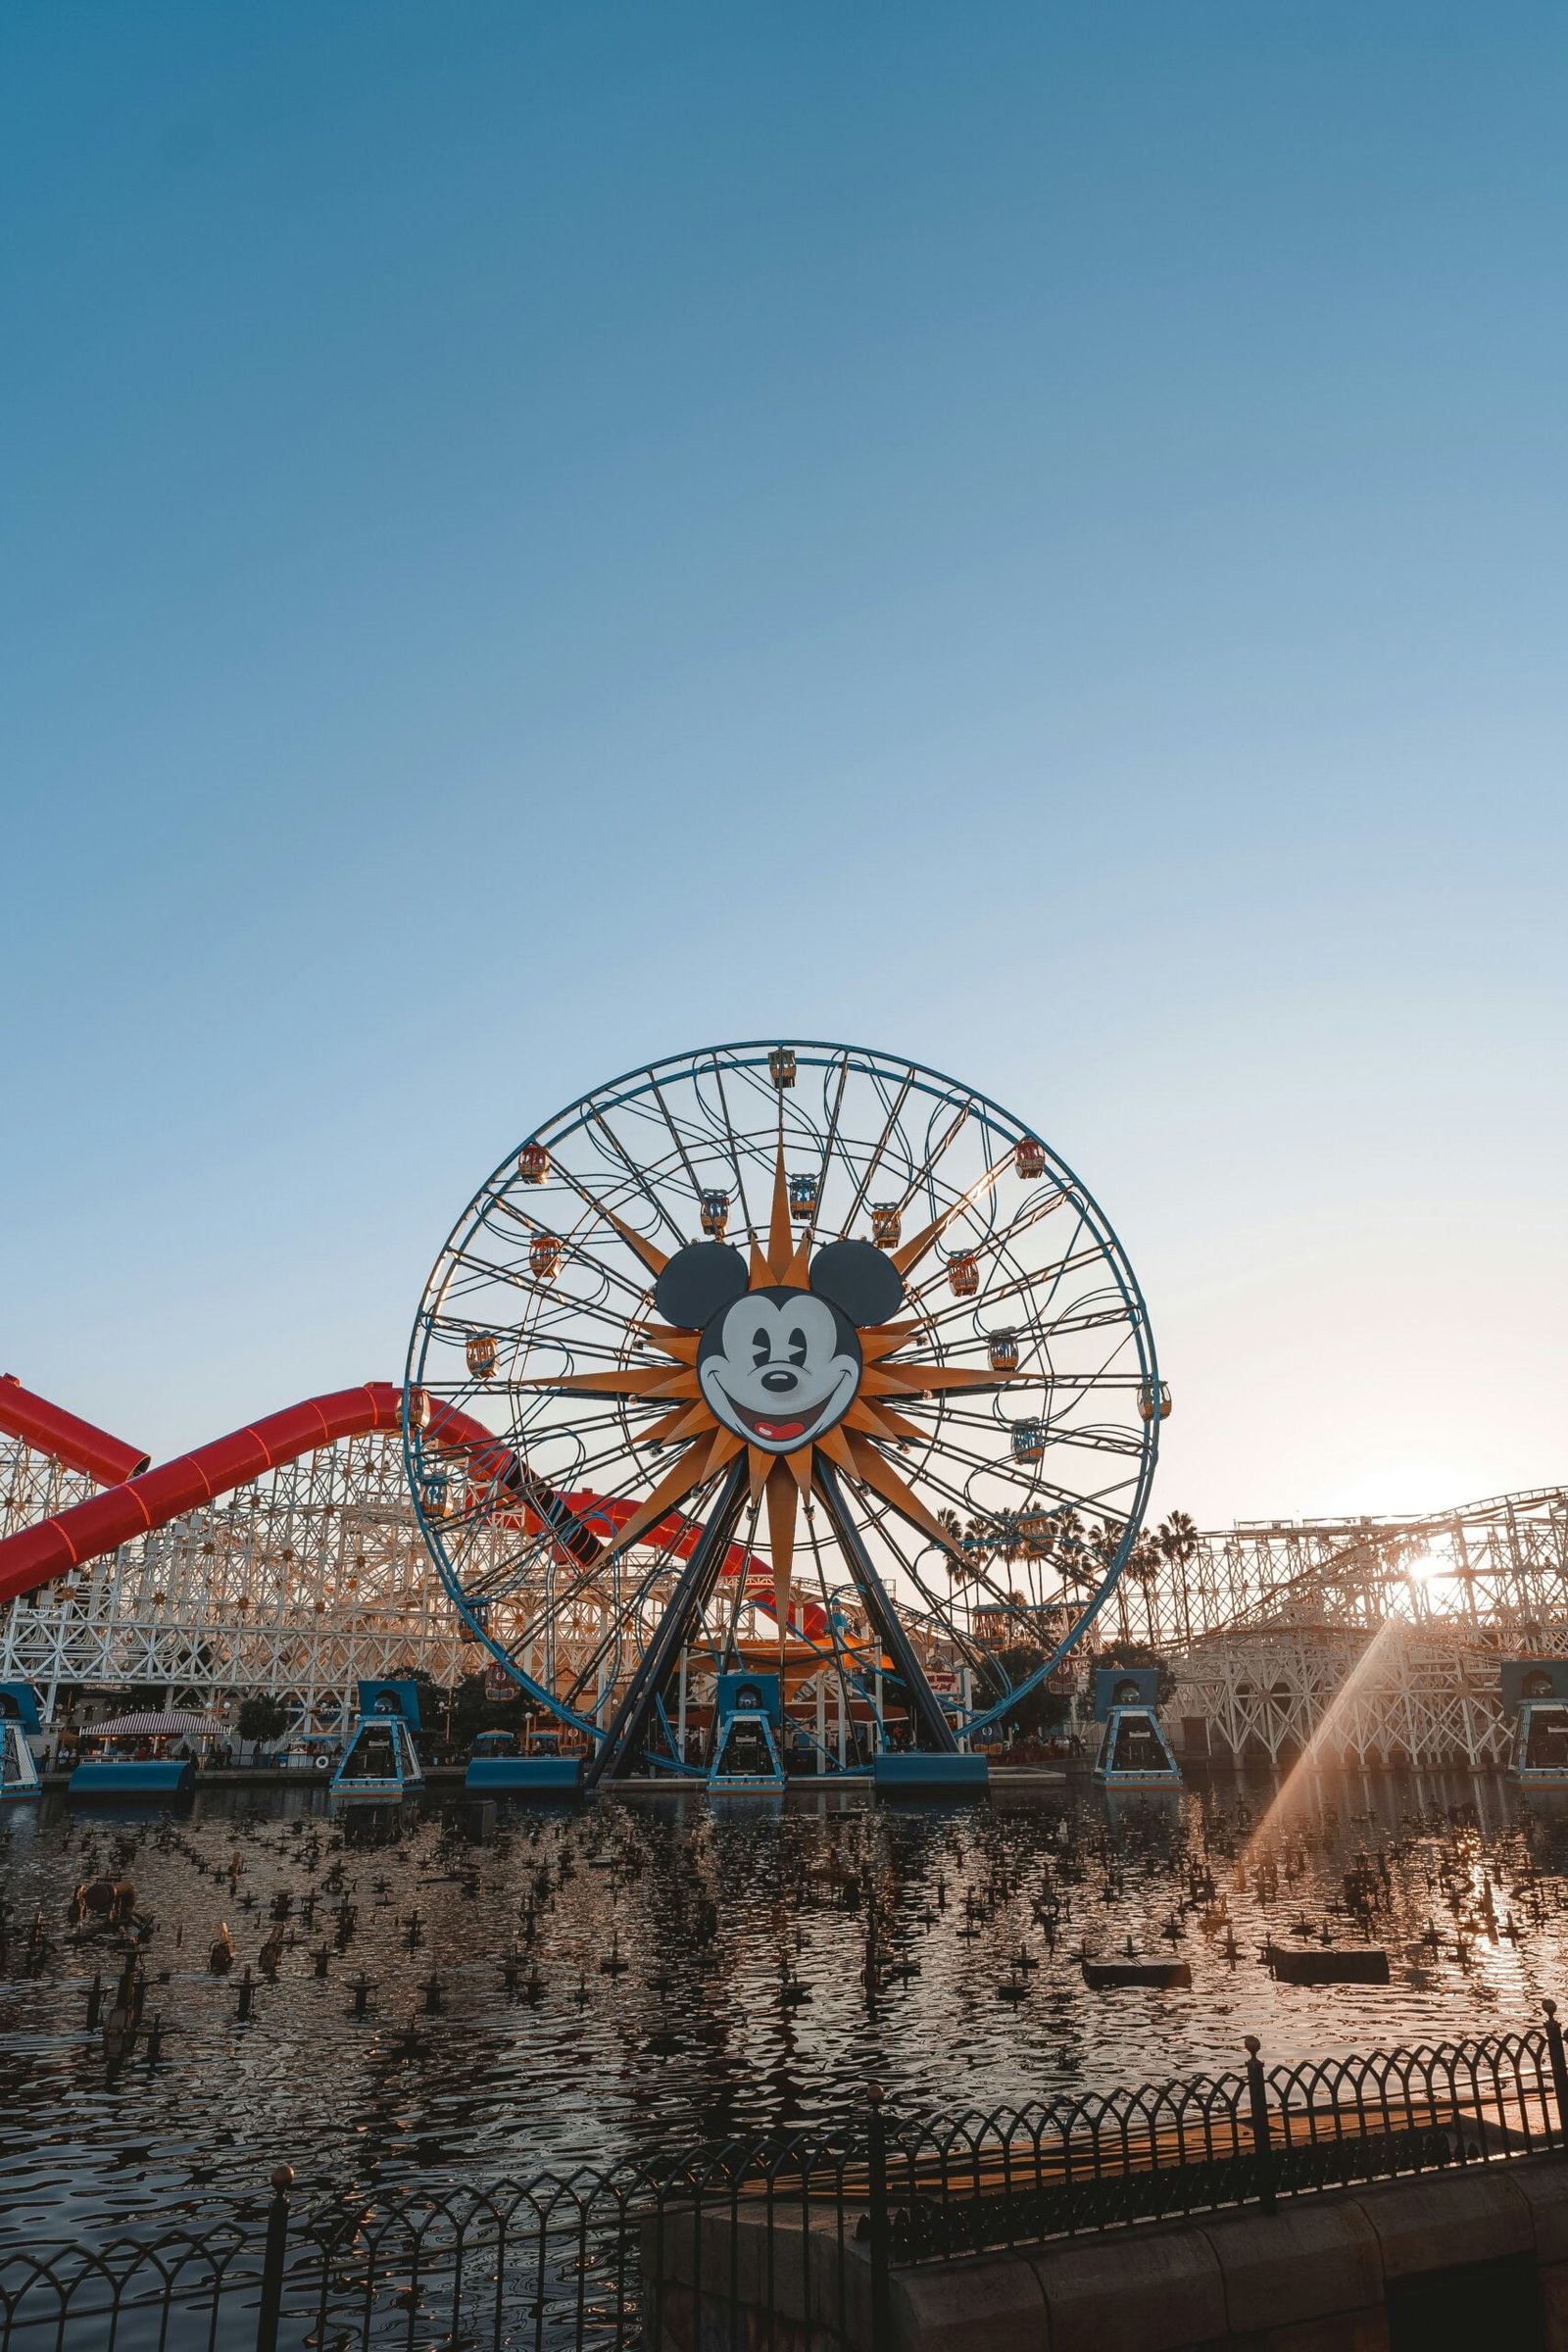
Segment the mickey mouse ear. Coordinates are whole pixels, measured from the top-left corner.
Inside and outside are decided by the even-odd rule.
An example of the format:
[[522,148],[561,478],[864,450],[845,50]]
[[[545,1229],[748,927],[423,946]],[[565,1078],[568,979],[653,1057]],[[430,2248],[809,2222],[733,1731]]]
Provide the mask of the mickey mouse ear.
[[890,1256],[872,1244],[858,1240],[843,1240],[826,1245],[811,1261],[809,1280],[811,1292],[837,1306],[857,1326],[867,1327],[889,1320],[904,1301],[904,1283]]
[[655,1308],[665,1322],[679,1329],[702,1329],[718,1311],[743,1295],[749,1286],[746,1260],[735,1247],[715,1241],[686,1246],[670,1257],[659,1277],[654,1292]]

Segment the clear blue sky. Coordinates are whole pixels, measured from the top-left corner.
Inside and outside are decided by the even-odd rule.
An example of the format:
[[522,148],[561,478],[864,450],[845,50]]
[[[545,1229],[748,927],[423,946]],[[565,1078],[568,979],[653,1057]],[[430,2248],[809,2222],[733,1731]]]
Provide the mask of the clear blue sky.
[[0,82],[4,291],[0,908],[6,979],[0,1366],[164,1453],[320,1388],[397,1372],[424,1271],[470,1187],[536,1119],[628,1062],[713,1039],[780,1030],[865,1040],[960,1071],[1036,1121],[1106,1203],[1142,1275],[1177,1401],[1156,1501],[1204,1518],[1415,1505],[1568,1476],[1564,1161],[1568,19],[1560,5],[1176,5],[525,4],[505,0],[114,7],[12,0]]

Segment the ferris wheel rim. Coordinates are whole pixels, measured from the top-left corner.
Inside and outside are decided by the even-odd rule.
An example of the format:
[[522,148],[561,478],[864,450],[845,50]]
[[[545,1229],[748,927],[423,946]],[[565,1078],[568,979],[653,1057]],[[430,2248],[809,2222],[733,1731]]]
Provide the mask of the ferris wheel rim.
[[[960,1102],[1017,1142],[1029,1137],[1039,1148],[1060,1193],[1070,1199],[1110,1272],[1136,1354],[1140,1392],[1160,1396],[1158,1358],[1148,1307],[1130,1256],[1098,1198],[1059,1152],[997,1099],[941,1069],[903,1054],[827,1040],[771,1036],[730,1041],[641,1061],[579,1096],[534,1127],[497,1162],[458,1216],[432,1264],[410,1336],[404,1392],[403,1457],[422,1535],[449,1596],[471,1634],[516,1686],[547,1710],[602,1746],[608,1728],[571,1708],[528,1675],[477,1617],[426,1521],[419,1499],[417,1437],[412,1399],[420,1389],[443,1268],[459,1258],[483,1220],[485,1208],[506,1191],[519,1152],[530,1142],[560,1142],[584,1130],[594,1117],[660,1091],[661,1079],[696,1079],[704,1070],[760,1069],[781,1047],[788,1047],[798,1067],[854,1072],[872,1079],[895,1074],[928,1100]],[[1036,1669],[990,1707],[946,1708],[963,1740],[1002,1721],[1049,1679],[1089,1634],[1120,1580],[1147,1512],[1158,1456],[1160,1414],[1146,1420],[1131,1497],[1108,1514],[1122,1520],[1120,1539],[1102,1576],[1074,1617],[1067,1633]],[[951,1630],[951,1622],[918,1577],[914,1579],[927,1607],[917,1615]]]
[[[783,1044],[800,1054],[828,1057],[808,1066],[827,1067],[834,1057],[857,1058],[868,1065],[887,1064],[916,1073],[995,1115],[1000,1125],[1014,1127],[1037,1141],[1094,1223],[1098,1237],[1107,1248],[1135,1327],[1148,1334],[1150,1376],[1157,1375],[1152,1323],[1129,1255],[1099,1200],[1060,1153],[995,1098],[913,1056],[840,1042],[774,1037],[718,1043],[689,1053],[668,1054],[632,1066],[572,1102],[535,1126],[498,1161],[472,1194],[436,1254],[420,1298],[425,1300],[444,1258],[472,1228],[468,1223],[522,1147],[555,1131],[563,1135],[577,1132],[577,1126],[564,1124],[591,1101],[604,1100],[607,1108],[637,1098],[632,1080],[655,1078],[662,1069],[716,1062],[721,1055],[767,1055]],[[411,1334],[408,1359],[411,1373],[416,1334]]]

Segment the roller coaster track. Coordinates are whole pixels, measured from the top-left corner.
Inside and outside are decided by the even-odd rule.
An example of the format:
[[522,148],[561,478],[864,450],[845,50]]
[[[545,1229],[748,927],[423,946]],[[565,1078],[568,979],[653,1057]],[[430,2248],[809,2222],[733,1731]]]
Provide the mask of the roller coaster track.
[[[6,1379],[0,1382],[0,1671],[52,1683],[143,1681],[214,1690],[259,1686],[301,1697],[416,1661],[448,1685],[479,1664],[429,1567],[402,1476],[402,1390],[376,1381],[303,1401],[163,1464]],[[555,1492],[484,1426],[460,1410],[418,1395],[416,1409],[472,1496],[492,1495],[497,1525],[550,1526],[563,1565],[593,1568],[636,1505],[634,1499]],[[764,1564],[732,1544],[724,1573],[747,1576],[748,1599],[768,1610]],[[644,1540],[684,1557],[702,1531],[674,1513]],[[820,1636],[822,1611],[806,1608],[805,1632]]]

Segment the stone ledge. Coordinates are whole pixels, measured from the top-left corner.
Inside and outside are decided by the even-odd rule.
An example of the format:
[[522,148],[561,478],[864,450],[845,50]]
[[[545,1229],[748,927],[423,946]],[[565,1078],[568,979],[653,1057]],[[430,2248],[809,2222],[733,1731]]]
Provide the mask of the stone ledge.
[[[1387,2282],[1523,2254],[1538,2264],[1550,2342],[1568,2349],[1568,2162],[1542,2155],[1285,2200],[1273,2215],[1251,2208],[966,2258],[951,2264],[892,2269],[890,2352],[1387,2352]],[[728,2208],[643,2224],[645,2275],[666,2282],[661,2352],[859,2352],[871,2339],[869,2248],[854,2238],[855,2213],[776,2207],[769,2231],[763,2206],[742,2201],[733,2219]],[[693,2290],[701,2272],[702,2313]]]
[[1002,2259],[1029,2267],[1037,2278],[1048,2316],[1050,2352],[1178,2352],[1178,2348],[1224,2338],[1228,2328],[1220,2264],[1201,2230],[1159,2229],[1082,2240],[1072,2245],[1020,2250]]
[[1379,2236],[1354,2201],[1336,2198],[1282,2204],[1274,2214],[1243,2212],[1232,2216],[1206,2218],[1198,2225],[1212,2250],[1223,2279],[1227,2322],[1234,2334],[1271,2328],[1285,2308],[1296,2321],[1307,2322],[1380,2303],[1384,2289]]
[[1517,2254],[1535,2252],[1532,2207],[1516,2180],[1508,2177],[1516,2168],[1507,2164],[1412,2178],[1359,2188],[1351,2199],[1378,2235],[1384,2280]]

